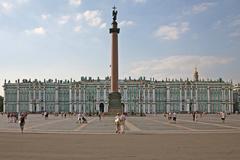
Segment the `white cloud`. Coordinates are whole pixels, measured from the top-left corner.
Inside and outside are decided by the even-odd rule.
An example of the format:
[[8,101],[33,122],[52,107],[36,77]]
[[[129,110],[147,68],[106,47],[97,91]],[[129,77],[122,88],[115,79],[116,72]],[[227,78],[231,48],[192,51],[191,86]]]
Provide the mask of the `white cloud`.
[[106,28],[107,23],[106,25],[106,23],[102,23],[100,26],[100,28]]
[[209,7],[213,6],[215,3],[207,2],[199,4],[193,6],[192,9],[192,13],[193,13],[197,14],[205,11],[209,9]]
[[82,31],[82,27],[81,26],[78,26],[74,27],[74,32],[78,32],[78,33]]
[[82,1],[83,0],[69,0],[69,4],[78,6],[81,5]]
[[189,23],[187,22],[183,22],[179,24],[174,23],[176,24],[173,24],[160,26],[156,32],[155,31],[155,36],[161,38],[161,39],[170,40],[175,40],[179,39],[180,35],[184,33],[189,30]]
[[83,13],[83,17],[90,26],[102,28],[106,26],[106,25],[101,18],[101,12],[98,10],[88,10]]
[[135,24],[133,21],[129,21],[123,20],[125,21],[121,21],[119,24],[120,27],[124,27],[127,26],[125,27],[132,26]]
[[21,4],[28,3],[30,1],[28,0],[17,0],[17,3]]
[[196,66],[201,69],[208,69],[215,66],[220,65],[228,64],[233,61],[233,58],[226,57],[206,56],[192,56],[183,55],[179,56],[172,56],[165,58],[161,59],[157,59],[139,62],[134,63],[128,74],[133,76],[134,77],[139,77],[144,75],[147,77],[154,77],[160,80],[160,79],[164,79],[165,77],[174,78],[184,78],[189,77],[192,75],[192,71]]
[[46,30],[42,27],[37,27],[31,30],[26,30],[25,32],[28,34],[43,35],[47,34],[46,33]]
[[0,11],[5,14],[11,12],[13,8],[13,4],[9,2],[3,1],[4,2],[0,2]]
[[240,29],[239,29],[235,31],[230,33],[229,36],[232,37],[240,37]]
[[41,17],[44,21],[45,20],[49,19],[50,15],[51,14],[42,14]]
[[59,24],[65,24],[69,21],[71,17],[69,16],[61,16],[58,21]]
[[134,2],[139,3],[145,3],[147,1],[145,0],[133,0]]
[[81,13],[79,13],[75,16],[75,20],[78,21],[82,20],[83,16]]
[[240,37],[240,15],[236,15],[238,16],[235,16],[231,18],[229,24],[228,22],[230,31],[229,36],[232,37]]

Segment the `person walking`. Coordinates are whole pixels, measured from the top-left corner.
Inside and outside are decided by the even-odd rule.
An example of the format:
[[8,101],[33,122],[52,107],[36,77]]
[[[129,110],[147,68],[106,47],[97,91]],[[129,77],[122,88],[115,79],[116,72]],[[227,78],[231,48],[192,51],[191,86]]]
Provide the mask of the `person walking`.
[[125,124],[126,118],[125,113],[122,113],[120,117],[120,133],[124,134],[125,132]]
[[98,115],[99,119],[99,121],[101,121],[102,115],[101,111]]
[[23,133],[25,122],[25,118],[24,114],[22,114],[19,121],[21,131],[22,135]]
[[171,121],[172,119],[172,113],[170,111],[168,114],[168,120]]
[[81,113],[78,113],[78,123],[81,123],[82,117]]
[[120,115],[118,112],[115,117],[115,122],[114,120],[116,127],[116,131],[115,132],[119,134],[120,132]]
[[175,111],[173,114],[173,119],[174,123],[176,123],[177,115]]
[[220,114],[222,122],[222,123],[226,123],[225,122],[226,115],[225,112],[221,112]]

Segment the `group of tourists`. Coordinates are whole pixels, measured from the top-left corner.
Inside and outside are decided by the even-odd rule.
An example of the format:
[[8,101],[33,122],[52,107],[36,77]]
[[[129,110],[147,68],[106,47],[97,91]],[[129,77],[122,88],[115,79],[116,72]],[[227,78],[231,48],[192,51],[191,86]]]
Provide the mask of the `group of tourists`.
[[168,118],[169,123],[172,119],[174,123],[176,123],[177,117],[177,116],[176,112],[172,112],[174,113],[170,112],[168,113],[164,113],[164,116],[167,120]]
[[77,117],[78,121],[76,122],[81,123],[87,123],[87,119],[86,119],[84,114],[82,113],[78,113]]
[[127,114],[123,113],[120,115],[118,112],[117,115],[115,117],[115,122],[114,120],[116,127],[116,131],[114,131],[118,134],[124,134],[125,132],[125,127],[126,115]]

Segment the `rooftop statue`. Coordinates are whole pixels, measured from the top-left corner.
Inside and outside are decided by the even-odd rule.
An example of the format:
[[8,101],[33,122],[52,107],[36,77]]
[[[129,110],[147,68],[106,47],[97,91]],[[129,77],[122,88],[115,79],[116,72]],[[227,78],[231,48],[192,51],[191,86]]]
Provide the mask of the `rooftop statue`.
[[117,19],[117,13],[118,13],[115,6],[114,5],[112,13],[113,21],[115,22]]

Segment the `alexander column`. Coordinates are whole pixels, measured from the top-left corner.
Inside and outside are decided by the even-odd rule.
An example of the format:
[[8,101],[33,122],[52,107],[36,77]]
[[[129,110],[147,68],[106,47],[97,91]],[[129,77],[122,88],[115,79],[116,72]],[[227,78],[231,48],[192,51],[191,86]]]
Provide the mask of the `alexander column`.
[[121,113],[122,112],[121,103],[121,95],[118,91],[118,35],[120,31],[119,27],[118,29],[117,17],[117,13],[118,13],[115,6],[113,8],[112,14],[113,20],[112,24],[112,28],[110,28],[110,33],[112,36],[112,45],[111,64],[111,93],[109,93],[109,103],[108,112],[111,114]]

